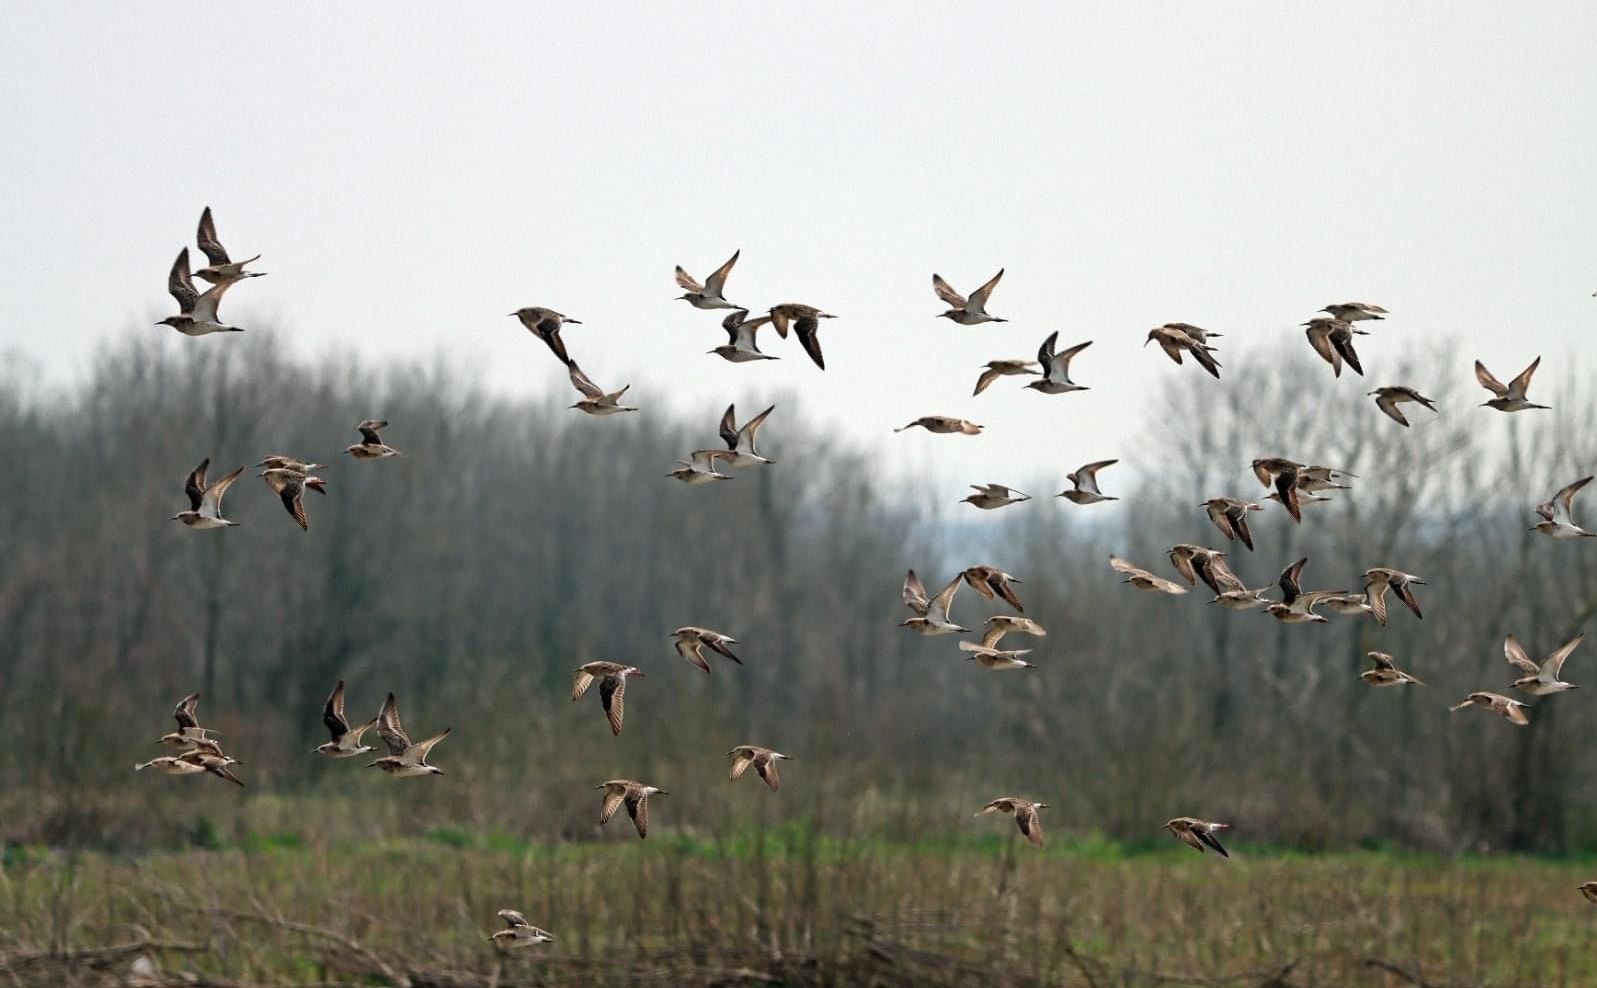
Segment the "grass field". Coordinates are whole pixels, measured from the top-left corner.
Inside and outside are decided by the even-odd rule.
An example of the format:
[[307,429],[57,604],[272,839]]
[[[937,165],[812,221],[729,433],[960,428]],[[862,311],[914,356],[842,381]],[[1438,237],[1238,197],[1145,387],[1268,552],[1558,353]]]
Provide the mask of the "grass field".
[[[1377,851],[1311,856],[1237,847],[1231,861],[1170,846],[1128,848],[1103,841],[1058,839],[1036,852],[996,825],[992,836],[912,843],[840,839],[800,825],[710,842],[665,833],[642,843],[618,830],[602,841],[529,845],[510,838],[443,829],[414,840],[320,846],[288,836],[255,838],[244,846],[127,857],[10,847],[0,882],[0,985],[121,984],[135,955],[149,954],[172,985],[515,985],[520,984],[805,985],[1597,985],[1597,912],[1573,887],[1597,873],[1597,860],[1413,857]],[[558,942],[506,955],[484,941],[503,907],[520,908]]]

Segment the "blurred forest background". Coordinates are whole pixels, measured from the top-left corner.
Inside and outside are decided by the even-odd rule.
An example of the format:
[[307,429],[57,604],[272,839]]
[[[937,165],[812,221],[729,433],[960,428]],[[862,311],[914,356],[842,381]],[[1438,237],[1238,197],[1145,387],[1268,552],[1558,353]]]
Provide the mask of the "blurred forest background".
[[[0,834],[7,842],[124,851],[234,842],[272,833],[315,844],[456,830],[534,840],[595,838],[599,780],[630,776],[668,789],[651,814],[660,833],[723,835],[782,824],[903,841],[990,831],[972,812],[1001,793],[1047,800],[1050,834],[1143,844],[1167,840],[1159,824],[1181,813],[1234,822],[1233,844],[1559,852],[1597,849],[1597,741],[1583,692],[1534,701],[1530,728],[1447,706],[1475,688],[1510,692],[1500,642],[1511,632],[1539,657],[1587,626],[1597,607],[1597,546],[1534,536],[1532,506],[1597,464],[1597,412],[1569,367],[1538,382],[1555,412],[1504,416],[1481,408],[1465,352],[1416,349],[1369,378],[1335,381],[1298,340],[1228,360],[1223,383],[1171,367],[1162,391],[1126,408],[1150,423],[1136,447],[1075,454],[1091,436],[976,478],[878,470],[871,455],[805,424],[833,413],[792,394],[728,394],[686,418],[654,412],[642,381],[631,394],[644,412],[600,421],[566,409],[568,394],[525,401],[488,395],[456,368],[290,359],[265,331],[229,340],[128,342],[107,353],[80,390],[45,394],[13,363],[0,386],[0,710]],[[1423,622],[1397,607],[1386,630],[1365,619],[1297,627],[1210,606],[1202,587],[1179,599],[1133,592],[1106,565],[1111,551],[1172,577],[1162,551],[1180,541],[1229,548],[1236,572],[1257,587],[1306,554],[1308,587],[1360,589],[1364,568],[1384,564],[1422,575]],[[899,628],[903,571],[913,566],[933,589],[976,562],[1019,575],[1022,600],[1050,635],[1033,642],[1036,673],[992,675],[967,662],[952,638],[923,639]],[[395,781],[352,761],[314,758],[323,700],[337,678],[347,679],[351,720],[370,718],[391,689],[413,736],[455,727],[433,756],[447,776]],[[328,496],[306,495],[312,529],[302,534],[251,469],[226,497],[235,530],[198,534],[172,522],[187,471],[208,455],[214,477],[278,451],[330,462]],[[1197,503],[1221,493],[1263,499],[1248,462],[1264,454],[1335,465],[1360,478],[1294,527],[1276,505],[1253,517],[1257,552],[1225,545]],[[190,689],[250,786],[132,774]],[[732,399],[743,418],[776,403],[759,443],[776,466],[738,471],[734,482],[689,489],[664,477],[677,455],[715,443],[715,419]],[[573,668],[596,657],[638,664],[648,675],[628,685],[626,732],[612,739],[594,696],[569,701]],[[780,794],[725,779],[727,748],[749,741],[793,753]],[[718,660],[708,677],[675,656],[668,634],[690,623],[738,637],[743,668]],[[1101,482],[1124,501],[1083,508],[1050,497],[1080,461],[1119,456]],[[1403,382],[1439,399],[1440,416],[1413,407],[1407,431],[1381,416],[1363,391]],[[1011,481],[1038,499],[990,514],[958,504],[963,481]],[[366,416],[391,420],[383,434],[405,457],[359,464],[340,454]],[[1377,647],[1429,686],[1373,691],[1356,677]],[[963,589],[952,612],[968,628],[1001,610]],[[1597,653],[1578,650],[1566,676],[1597,684]],[[1037,402],[1069,434],[1070,398]]]

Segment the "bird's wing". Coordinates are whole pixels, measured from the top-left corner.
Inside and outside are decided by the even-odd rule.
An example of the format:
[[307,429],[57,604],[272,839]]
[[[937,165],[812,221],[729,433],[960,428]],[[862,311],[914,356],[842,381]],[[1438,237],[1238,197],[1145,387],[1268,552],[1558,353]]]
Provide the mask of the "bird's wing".
[[169,274],[168,287],[169,292],[179,304],[181,313],[188,314],[192,312],[199,297],[199,293],[192,282],[188,250],[185,246],[179,253]]
[[1205,505],[1206,514],[1223,536],[1229,540],[1236,538],[1236,532],[1224,504],[1216,503],[1210,503]]
[[326,702],[324,709],[324,722],[335,741],[339,738],[349,733],[350,727],[344,711],[344,695],[345,685],[343,680],[339,680]]
[[805,316],[796,320],[794,326],[795,331],[803,348],[818,367],[824,370],[825,366],[824,358],[818,338],[819,320],[813,316]]
[[221,518],[222,500],[229,487],[242,475],[244,468],[240,466],[210,486],[204,493],[200,510],[214,517]]
[[571,361],[560,334],[561,320],[553,316],[548,316],[541,320],[537,325],[536,335],[543,340],[550,349],[563,364],[569,365]]
[[174,710],[174,716],[181,730],[199,729],[199,726],[195,712],[200,695],[197,691],[182,698]]
[[1030,842],[1034,846],[1039,847],[1043,846],[1043,832],[1038,812],[1034,805],[1018,806],[1015,811],[1016,822],[1021,832]]
[[217,236],[211,209],[207,206],[203,211],[197,229],[197,244],[213,266],[230,264],[230,258]]
[[724,297],[724,284],[740,255],[740,248],[721,266],[706,279],[704,293],[717,298]]
[[598,400],[604,398],[604,392],[581,369],[573,359],[567,364],[569,378],[574,388],[589,400]]
[[991,294],[1003,276],[1004,270],[1000,269],[993,277],[972,293],[966,306],[969,311],[985,312],[985,306]]
[[185,483],[185,492],[189,499],[191,506],[191,510],[198,511],[203,501],[205,489],[206,474],[211,460],[207,457],[188,476]]
[[738,444],[738,432],[735,421],[735,403],[728,406],[718,424],[718,433],[720,437],[726,444],[729,450],[735,451]]
[[737,656],[726,646],[730,640],[726,636],[711,632],[706,638],[702,639],[706,645],[719,654],[741,665],[741,659]]
[[756,443],[757,433],[767,418],[774,410],[775,406],[771,405],[751,420],[746,421],[738,431],[738,436],[746,436],[747,452],[757,455]]
[[930,604],[925,587],[915,571],[911,569],[907,573],[902,590],[903,602],[918,615],[924,617],[928,612]]
[[1274,481],[1277,494],[1280,498],[1281,502],[1295,522],[1301,523],[1301,504],[1297,489],[1298,475],[1295,471],[1287,470],[1277,474]]
[[1115,555],[1110,555],[1109,562],[1112,568],[1117,571],[1128,575],[1145,574],[1146,571]]
[[[990,619],[988,627],[978,647],[985,650],[995,649],[1006,633],[1006,629],[992,624]],[[961,645],[970,644],[961,641]]]
[[1523,398],[1528,390],[1532,378],[1540,363],[1541,357],[1539,356],[1517,376],[1509,382],[1508,389],[1509,396]]
[[646,838],[648,823],[648,796],[640,790],[629,790],[625,798],[626,807],[633,821],[640,838]]
[[678,265],[675,269],[675,279],[678,286],[691,293],[703,293],[705,287]]
[[1192,557],[1187,553],[1173,550],[1169,555],[1170,561],[1181,577],[1186,580],[1189,585],[1197,585],[1197,575],[1194,569]]
[[411,747],[411,742],[400,721],[395,695],[390,691],[379,713],[377,727],[380,736],[393,756],[399,756]]
[[592,683],[595,677],[590,673],[580,668],[577,672],[573,682],[572,697],[573,702],[580,699],[585,693]]
[[780,786],[780,780],[776,760],[773,756],[766,754],[754,759],[754,767],[756,771],[772,791],[778,790]]
[[1281,575],[1278,582],[1283,594],[1283,603],[1290,604],[1302,593],[1300,580],[1302,571],[1308,561],[1308,557],[1304,557],[1290,565]]
[[304,530],[308,531],[308,520],[303,502],[304,480],[302,474],[295,477],[283,482],[278,492],[281,500],[288,512],[300,526]]
[[1406,427],[1410,424],[1399,407],[1400,398],[1396,395],[1388,393],[1383,393],[1377,396],[1376,402],[1380,410],[1399,424]]
[[1583,641],[1584,636],[1582,633],[1563,645],[1547,657],[1544,664],[1544,668],[1549,675],[1556,679],[1561,675],[1561,670],[1565,661],[1569,656]]
[[382,441],[379,434],[379,430],[387,427],[389,423],[385,420],[365,420],[357,425],[357,430],[362,437],[363,443],[367,445],[381,445]]
[[1058,332],[1056,331],[1048,336],[1039,347],[1037,358],[1045,375],[1051,373],[1051,367],[1055,354],[1054,348],[1057,341]]
[[1239,538],[1251,552],[1254,546],[1250,528],[1247,519],[1247,509],[1243,509],[1243,511],[1237,515],[1232,520]]
[[194,304],[191,315],[198,322],[220,322],[218,311],[222,296],[237,282],[225,281],[214,285],[198,297]]
[[981,394],[983,391],[1002,375],[1002,372],[996,369],[988,368],[982,372],[979,376],[972,394],[973,396]]
[[447,737],[453,731],[451,727],[436,735],[417,743],[407,750],[406,756],[417,763],[425,763],[427,756],[435,745]]
[[711,668],[703,654],[700,642],[696,639],[677,639],[675,647],[679,654],[706,673],[711,673]]
[[1498,397],[1508,397],[1509,388],[1503,384],[1477,359],[1474,364],[1475,376],[1481,385]]
[[1386,626],[1388,619],[1386,603],[1386,593],[1390,584],[1384,581],[1374,581],[1366,584],[1366,597],[1371,609],[1372,615],[1380,626]]
[[1560,506],[1565,520],[1572,523],[1572,505],[1574,497],[1588,484],[1592,481],[1593,476],[1587,476],[1563,488],[1554,496],[1553,501]]
[[624,697],[626,676],[618,674],[604,676],[600,683],[600,697],[610,726],[614,735],[621,734],[624,709]]
[[1362,376],[1363,372],[1353,342],[1351,332],[1344,331],[1331,334],[1331,342],[1342,359],[1357,373]]
[[736,780],[742,777],[754,760],[754,754],[747,753],[745,749],[738,749],[734,755],[730,766],[729,781]]
[[1193,829],[1193,833],[1199,840],[1213,849],[1223,857],[1229,857],[1228,852],[1211,830],[1207,827]]
[[933,273],[932,278],[932,283],[934,290],[938,297],[953,308],[962,309],[966,308],[967,304],[966,298],[953,289],[939,274]]
[[517,927],[530,927],[530,925],[521,912],[515,910],[503,909],[498,911],[497,915],[505,920],[508,927],[512,928]]
[[1093,344],[1090,340],[1071,347],[1054,355],[1050,370],[1056,372],[1061,376],[1068,378],[1069,374],[1069,364],[1074,357]]
[[961,574],[957,576],[937,593],[935,597],[930,601],[929,610],[938,612],[945,623],[951,620],[949,614],[952,601],[960,586],[963,578]]
[[1413,612],[1417,618],[1424,619],[1420,606],[1414,593],[1407,580],[1393,585],[1393,590],[1399,600]]
[[1024,613],[1024,609],[1017,595],[1012,588],[1010,581],[997,574],[987,581],[990,588],[998,594],[1002,599],[1019,613]]
[[1118,462],[1118,458],[1109,460],[1097,461],[1081,466],[1076,472],[1076,481],[1078,488],[1095,493],[1102,493],[1097,483],[1096,476],[1099,471]]
[[612,789],[607,789],[601,809],[600,824],[603,825],[609,821],[625,799],[625,794]]

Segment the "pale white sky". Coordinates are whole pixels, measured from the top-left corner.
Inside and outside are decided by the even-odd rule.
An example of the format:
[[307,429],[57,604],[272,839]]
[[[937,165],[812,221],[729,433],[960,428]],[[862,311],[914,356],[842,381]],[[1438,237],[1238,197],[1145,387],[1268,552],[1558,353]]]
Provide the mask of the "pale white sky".
[[[164,334],[170,346],[227,346],[228,338],[190,340],[148,323],[175,310],[163,287],[168,266],[209,203],[227,247],[271,273],[230,293],[222,314],[237,326],[276,320],[306,354],[353,346],[372,356],[446,354],[502,391],[569,389],[551,355],[504,313],[538,303],[578,316],[567,345],[600,385],[630,382],[639,405],[696,407],[763,390],[800,392],[805,408],[853,438],[890,444],[892,463],[933,463],[968,480],[1018,480],[1044,459],[1064,472],[1089,459],[1127,454],[1123,441],[1143,428],[1138,397],[1166,374],[1215,383],[1140,346],[1149,326],[1182,319],[1224,332],[1226,349],[1306,345],[1296,324],[1333,299],[1378,301],[1394,312],[1382,332],[1404,340],[1455,334],[1505,378],[1541,351],[1551,360],[1597,332],[1597,58],[1597,6],[1583,1],[1517,5],[1380,3],[1118,4],[1074,13],[1054,5],[838,4],[663,5],[283,4],[264,11],[235,5],[26,3],[8,5],[1,44],[0,349],[19,349],[62,383],[82,374],[95,347],[126,332]],[[821,330],[830,370],[818,372],[792,341],[761,340],[782,361],[735,367],[703,352],[723,341],[717,315],[674,301],[673,263],[703,276],[737,247],[744,251],[727,293],[757,310],[779,301],[810,301],[842,316]],[[976,400],[968,395],[983,360],[1027,356],[1056,328],[1063,345],[1094,338],[1073,373],[1094,391],[1049,399],[1006,379]],[[965,329],[942,320],[928,280],[934,269],[968,292],[1002,265],[1009,271],[989,307],[1011,323]],[[963,414],[989,427],[979,440],[888,431],[923,413]]]

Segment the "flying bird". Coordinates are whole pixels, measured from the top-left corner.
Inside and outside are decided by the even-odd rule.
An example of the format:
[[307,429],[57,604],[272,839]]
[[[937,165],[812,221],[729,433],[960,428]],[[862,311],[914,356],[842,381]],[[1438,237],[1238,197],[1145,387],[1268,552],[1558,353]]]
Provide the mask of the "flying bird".
[[188,475],[185,484],[185,492],[192,508],[175,514],[170,520],[177,520],[189,528],[202,530],[229,527],[239,524],[221,517],[222,500],[226,492],[242,473],[245,468],[239,467],[208,487],[206,485],[206,475],[210,461],[208,457]]
[[979,395],[1001,376],[1028,376],[1040,373],[1037,362],[1022,360],[1010,359],[989,361],[984,365],[984,369],[978,378],[972,396]]
[[178,730],[164,735],[155,743],[181,747],[201,748],[218,755],[223,754],[220,746],[211,736],[212,732],[199,724],[196,711],[201,694],[194,692],[183,697],[174,709],[174,717],[178,725]]
[[760,351],[757,345],[757,329],[773,321],[769,315],[749,319],[747,309],[738,308],[723,319],[722,326],[728,335],[728,343],[720,345],[707,352],[717,354],[729,362],[738,363],[781,359]]
[[1005,272],[1001,268],[993,277],[970,295],[968,299],[957,292],[940,275],[933,273],[932,280],[934,291],[940,299],[952,307],[937,316],[967,326],[990,322],[1004,322],[1008,320],[987,313],[984,306]]
[[721,449],[701,449],[691,453],[688,458],[676,460],[676,467],[666,475],[691,486],[701,485],[720,480],[734,479],[716,470],[717,461],[732,459],[734,454],[730,451]]
[[740,468],[758,464],[770,464],[774,462],[759,454],[756,447],[757,432],[776,406],[770,406],[739,428],[735,421],[735,404],[728,406],[719,424],[719,435],[728,447],[727,455],[722,457],[731,467]]
[[754,745],[741,745],[726,752],[732,759],[729,775],[729,781],[735,781],[744,775],[748,768],[752,766],[771,791],[777,791],[781,785],[777,764],[779,760],[789,760],[793,757],[768,748]]
[[991,670],[1008,670],[1036,668],[1033,664],[1021,659],[1024,655],[1030,654],[1031,649],[1002,650],[997,647],[1007,631],[1000,627],[990,627],[984,635],[980,644],[964,641],[959,642],[959,650],[971,653],[968,658]]
[[595,680],[599,680],[599,696],[613,735],[619,735],[622,730],[624,707],[624,694],[628,677],[644,677],[644,673],[639,668],[614,662],[600,660],[586,663],[578,668],[573,682],[572,701],[579,701]]
[[1360,678],[1365,682],[1376,687],[1386,687],[1410,684],[1415,685],[1424,685],[1421,681],[1396,667],[1394,658],[1389,654],[1378,651],[1370,651],[1365,654],[1374,662],[1373,668],[1360,672]]
[[711,667],[703,652],[705,647],[741,665],[743,661],[730,650],[729,645],[738,644],[738,640],[726,635],[709,629],[691,626],[685,626],[675,630],[671,636],[675,641],[675,648],[681,656],[706,673],[711,673]]
[[1047,633],[1046,629],[1036,621],[1032,619],[1014,615],[1001,614],[990,616],[987,620],[985,626],[985,632],[989,634],[996,630],[1006,634],[1011,633],[1025,634],[1035,637],[1045,637]]
[[168,291],[179,304],[180,311],[178,315],[166,317],[155,324],[169,326],[186,336],[201,336],[219,332],[243,332],[241,328],[222,324],[217,309],[223,296],[237,279],[224,281],[215,285],[201,295],[191,281],[188,250],[185,246],[178,256],[169,274]]
[[779,336],[786,340],[790,324],[805,351],[820,369],[825,370],[824,359],[818,338],[819,320],[837,318],[816,307],[797,303],[786,303],[772,307],[769,311],[769,317]]
[[1073,489],[1061,492],[1058,496],[1063,497],[1078,505],[1085,505],[1112,500],[1119,500],[1116,496],[1104,495],[1098,485],[1097,478],[1098,471],[1118,463],[1118,458],[1089,463],[1066,475],[1066,479],[1073,485]]
[[1518,726],[1528,726],[1529,718],[1526,712],[1527,706],[1520,701],[1490,691],[1477,691],[1469,694],[1461,703],[1450,707],[1450,711],[1455,712],[1470,706],[1479,706],[1507,719]]
[[1051,395],[1083,390],[1089,390],[1087,386],[1077,384],[1069,378],[1069,365],[1074,357],[1092,345],[1092,341],[1085,341],[1058,353],[1054,349],[1058,334],[1056,330],[1046,338],[1039,349],[1037,362],[1043,371],[1040,380],[1030,382],[1024,387]]
[[362,438],[361,442],[347,447],[345,453],[359,460],[370,460],[400,455],[400,451],[385,444],[380,438],[379,430],[386,428],[389,424],[387,420],[374,420],[368,419],[360,422],[356,427]]
[[340,679],[327,699],[324,707],[323,722],[330,734],[331,740],[318,746],[314,751],[330,758],[349,758],[372,751],[373,747],[362,743],[362,734],[378,725],[381,716],[376,717],[357,727],[352,727],[345,713],[345,681]]
[[1589,901],[1597,905],[1597,881],[1590,881],[1582,884],[1576,888]]
[[1169,358],[1178,365],[1183,363],[1183,352],[1190,353],[1197,362],[1212,376],[1218,380],[1220,365],[1212,355],[1214,348],[1202,343],[1184,331],[1167,325],[1150,330],[1143,346],[1156,341]]
[[1560,489],[1549,501],[1537,506],[1535,510],[1544,519],[1531,529],[1556,539],[1565,539],[1590,537],[1597,534],[1575,524],[1572,517],[1573,499],[1594,477],[1589,475]]
[[1474,365],[1477,381],[1494,395],[1493,399],[1483,403],[1483,407],[1489,407],[1502,412],[1514,412],[1532,409],[1546,409],[1551,406],[1536,404],[1527,400],[1526,394],[1532,378],[1540,363],[1539,356],[1505,387],[1478,359]]
[[282,454],[274,454],[264,458],[256,466],[266,470],[290,470],[309,475],[319,469],[328,469],[329,465],[302,460]]
[[624,412],[638,411],[637,407],[621,405],[620,400],[630,388],[630,383],[614,393],[607,393],[593,382],[581,369],[574,359],[567,362],[569,379],[574,388],[583,395],[582,399],[567,407],[579,410],[591,416],[607,416]]
[[1303,323],[1308,341],[1317,354],[1333,367],[1334,376],[1339,378],[1344,363],[1362,376],[1363,371],[1353,343],[1353,335],[1364,331],[1354,329],[1351,323],[1345,320],[1332,318],[1316,318]]
[[1254,548],[1247,518],[1249,511],[1262,511],[1263,507],[1256,503],[1233,497],[1223,496],[1208,499],[1200,505],[1205,509],[1207,515],[1225,538],[1232,541],[1240,540],[1250,552]]
[[901,622],[899,626],[908,628],[925,637],[968,632],[966,628],[953,623],[949,613],[952,601],[964,578],[963,574],[957,575],[933,597],[928,598],[925,587],[913,569],[907,572],[902,591],[903,601],[916,615]]
[[1024,609],[1011,584],[1023,582],[1017,578],[993,566],[984,564],[969,567],[962,571],[961,575],[974,591],[987,600],[1001,598],[1019,613],[1024,613]]
[[1200,579],[1217,595],[1247,589],[1241,580],[1234,575],[1225,561],[1226,553],[1206,547],[1182,543],[1169,548],[1167,555],[1172,565],[1190,586],[1195,586]]
[[1228,852],[1215,835],[1219,832],[1230,829],[1229,824],[1201,820],[1189,817],[1179,817],[1170,820],[1164,825],[1176,839],[1202,853],[1211,848],[1223,857],[1229,857]]
[[211,209],[207,206],[203,210],[197,229],[197,245],[210,262],[208,266],[194,272],[194,276],[214,285],[226,284],[247,278],[265,276],[265,272],[245,271],[245,266],[259,259],[259,254],[245,260],[233,262],[217,236]]
[[724,289],[725,282],[740,255],[739,249],[701,284],[684,270],[680,265],[675,267],[675,279],[678,286],[684,289],[686,293],[676,298],[687,301],[694,307],[700,309],[733,309],[740,308],[725,300]]
[[259,476],[263,478],[270,489],[279,497],[287,511],[303,530],[308,530],[308,518],[302,501],[306,488],[313,489],[322,494],[326,494],[325,480],[290,468],[274,468],[263,471]]
[[519,320],[525,328],[545,343],[561,363],[569,366],[571,361],[560,335],[561,327],[567,323],[580,325],[581,321],[548,308],[535,306],[521,308],[509,314]]
[[1350,322],[1365,320],[1381,320],[1389,311],[1378,305],[1359,302],[1331,303],[1318,311],[1329,313],[1332,318]]
[[1526,674],[1512,683],[1513,687],[1532,695],[1541,696],[1579,688],[1577,684],[1561,681],[1560,676],[1563,665],[1572,652],[1582,643],[1584,635],[1580,634],[1551,653],[1539,664],[1532,659],[1514,636],[1510,635],[1504,641],[1504,653],[1507,661]]
[[431,750],[452,732],[452,726],[429,739],[413,743],[401,724],[395,696],[391,691],[380,710],[376,725],[379,734],[390,753],[369,763],[367,767],[379,767],[384,773],[398,777],[416,777],[435,774],[444,774],[442,769],[427,763],[426,759]]
[[901,432],[916,427],[924,428],[928,432],[936,434],[950,434],[979,435],[982,431],[982,426],[961,418],[938,415],[921,416],[904,426],[895,428],[894,432]]
[[1014,816],[1018,829],[1034,847],[1042,847],[1044,842],[1043,830],[1038,811],[1049,806],[1049,804],[1016,797],[1005,796],[992,800],[974,815],[979,816],[998,812]]
[[1423,619],[1423,614],[1410,585],[1424,585],[1425,581],[1411,574],[1384,567],[1374,567],[1365,571],[1366,583],[1365,589],[1374,617],[1381,626],[1387,626],[1386,594],[1389,588],[1398,598],[1418,618]]
[[496,931],[486,939],[503,947],[523,947],[553,941],[554,937],[547,931],[529,924],[521,912],[509,909],[501,909],[497,913],[507,924],[506,928]]
[[195,748],[174,756],[162,756],[134,766],[136,772],[151,768],[169,775],[185,775],[210,773],[245,788],[245,784],[229,767],[238,763],[236,759]]
[[646,838],[648,825],[648,800],[651,795],[670,794],[665,790],[631,780],[619,779],[606,781],[596,788],[606,790],[599,820],[601,826],[609,822],[618,808],[624,804],[641,839]]
[[1126,576],[1125,582],[1140,590],[1175,595],[1182,595],[1188,592],[1187,588],[1177,583],[1157,576],[1115,555],[1110,555],[1109,561],[1112,568]]
[[1432,401],[1412,388],[1404,386],[1386,386],[1367,393],[1376,397],[1376,404],[1383,413],[1403,426],[1408,427],[1410,423],[1399,406],[1406,402],[1417,403],[1434,412],[1438,411]]
[[968,495],[961,500],[983,510],[993,510],[1032,499],[1031,497],[1000,484],[990,483],[979,485],[968,485],[978,493]]
[[1279,585],[1282,591],[1282,600],[1267,606],[1267,613],[1286,624],[1327,623],[1327,618],[1314,612],[1315,606],[1333,593],[1328,591],[1304,592],[1301,587],[1301,574],[1308,561],[1306,556],[1289,566],[1280,576]]

